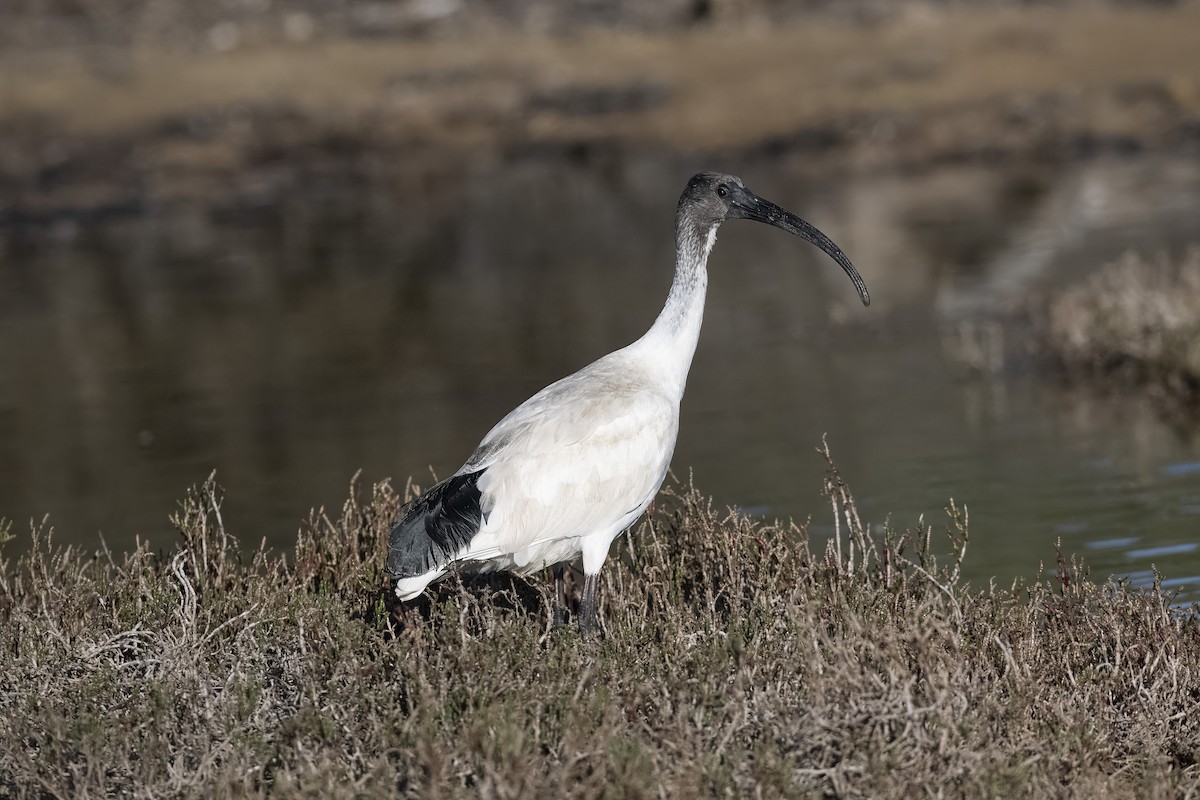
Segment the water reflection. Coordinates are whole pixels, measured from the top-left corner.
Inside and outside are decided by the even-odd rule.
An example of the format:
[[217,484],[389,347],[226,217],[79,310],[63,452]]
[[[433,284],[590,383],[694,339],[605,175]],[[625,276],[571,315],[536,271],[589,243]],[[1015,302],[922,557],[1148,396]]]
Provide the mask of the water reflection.
[[[20,520],[51,513],[61,539],[126,547],[136,534],[166,545],[173,537],[166,520],[184,489],[216,468],[229,493],[224,516],[244,541],[287,545],[311,505],[339,505],[351,475],[361,467],[367,480],[450,473],[498,418],[538,388],[641,334],[660,308],[671,278],[673,201],[694,165],[667,158],[575,162],[532,159],[500,167],[471,166],[437,180],[356,175],[354,181],[317,181],[278,204],[211,211],[176,207],[95,226],[6,231],[0,271],[0,514]],[[730,164],[756,191],[813,221],[852,254],[873,292],[869,311],[817,251],[759,226],[726,225],[714,255],[707,317],[684,405],[676,466],[719,500],[768,514],[828,521],[815,447],[825,433],[869,520],[901,527],[936,518],[950,496],[969,505],[974,539],[966,570],[973,580],[1031,574],[1054,559],[1056,538],[1103,573],[1133,574],[1155,563],[1185,591],[1200,597],[1197,527],[1196,438],[1167,429],[1139,399],[1066,391],[1026,377],[967,372],[946,351],[947,333],[959,318],[984,316],[1007,300],[1099,265],[1133,245],[1153,254],[1189,242],[1200,207],[1200,169],[1193,164],[1142,160],[1086,163],[1058,171],[956,165],[921,175],[821,176],[755,163]]]

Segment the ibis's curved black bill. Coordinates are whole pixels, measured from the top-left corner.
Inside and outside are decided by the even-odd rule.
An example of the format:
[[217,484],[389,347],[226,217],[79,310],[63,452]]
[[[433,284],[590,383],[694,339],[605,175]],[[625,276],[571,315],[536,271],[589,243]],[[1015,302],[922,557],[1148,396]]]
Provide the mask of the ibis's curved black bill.
[[730,187],[733,193],[729,203],[728,217],[750,219],[769,224],[803,238],[821,249],[840,265],[853,282],[864,305],[869,305],[870,297],[862,277],[841,249],[817,228],[783,208],[759,197],[744,187]]

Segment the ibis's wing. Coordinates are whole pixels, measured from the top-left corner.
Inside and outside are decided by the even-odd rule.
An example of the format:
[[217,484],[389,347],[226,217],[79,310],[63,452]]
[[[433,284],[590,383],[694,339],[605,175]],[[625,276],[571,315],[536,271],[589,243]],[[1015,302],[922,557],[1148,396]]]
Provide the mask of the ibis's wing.
[[542,543],[579,537],[609,529],[642,512],[662,483],[673,451],[679,422],[676,401],[635,378],[593,372],[578,374],[551,386],[511,413],[489,433],[462,472],[482,472],[478,481],[484,518],[482,527],[470,547],[470,558],[485,558],[504,553],[518,553]]

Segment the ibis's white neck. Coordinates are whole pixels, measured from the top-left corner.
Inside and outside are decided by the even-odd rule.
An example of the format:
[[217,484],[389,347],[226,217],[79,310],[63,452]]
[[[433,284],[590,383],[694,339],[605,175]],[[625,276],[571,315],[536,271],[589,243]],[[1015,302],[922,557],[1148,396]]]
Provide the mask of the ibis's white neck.
[[676,242],[676,269],[672,285],[665,305],[652,327],[638,342],[650,357],[659,362],[660,373],[669,377],[672,386],[681,398],[701,328],[708,280],[706,265],[709,254],[715,242],[717,225],[700,226],[681,218],[677,221]]

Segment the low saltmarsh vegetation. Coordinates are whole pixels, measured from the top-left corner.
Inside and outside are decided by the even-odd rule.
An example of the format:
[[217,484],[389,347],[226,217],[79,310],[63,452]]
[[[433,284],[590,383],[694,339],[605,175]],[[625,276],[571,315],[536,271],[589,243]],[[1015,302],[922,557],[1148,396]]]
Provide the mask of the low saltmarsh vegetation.
[[1131,253],[1102,268],[1097,273],[1050,300],[1040,314],[1041,347],[1067,374],[1083,374],[1145,385],[1170,400],[1173,407],[1192,415],[1200,414],[1200,284],[1200,246],[1192,246],[1180,259],[1150,259]]
[[1195,796],[1200,785],[1200,627],[1163,592],[1096,582],[1066,559],[1030,586],[971,587],[958,578],[968,535],[966,512],[951,505],[944,536],[930,527],[878,532],[860,522],[850,493],[832,466],[826,489],[840,527],[829,543],[810,540],[807,528],[766,523],[718,509],[691,488],[669,491],[629,536],[602,576],[603,638],[584,640],[574,627],[552,628],[547,581],[506,578],[447,580],[419,604],[392,604],[382,574],[386,527],[400,500],[387,485],[352,492],[340,515],[314,514],[290,555],[241,550],[220,518],[221,493],[212,480],[188,494],[175,518],[182,540],[169,552],[94,553],[56,546],[49,531],[37,526],[28,552],[0,568],[0,797],[345,797],[780,796],[1141,797]]

